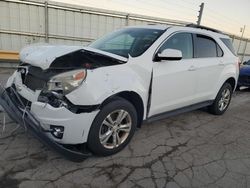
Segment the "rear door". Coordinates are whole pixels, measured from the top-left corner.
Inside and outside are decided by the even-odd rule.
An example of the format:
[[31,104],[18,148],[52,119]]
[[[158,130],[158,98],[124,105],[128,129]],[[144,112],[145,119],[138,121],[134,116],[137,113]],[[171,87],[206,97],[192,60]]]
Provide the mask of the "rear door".
[[214,93],[214,90],[222,72],[224,68],[225,64],[224,60],[223,59],[223,51],[214,39],[208,36],[199,34],[194,34],[194,66],[196,70],[197,74],[197,80],[196,99],[196,103],[205,101],[211,99],[211,97]]

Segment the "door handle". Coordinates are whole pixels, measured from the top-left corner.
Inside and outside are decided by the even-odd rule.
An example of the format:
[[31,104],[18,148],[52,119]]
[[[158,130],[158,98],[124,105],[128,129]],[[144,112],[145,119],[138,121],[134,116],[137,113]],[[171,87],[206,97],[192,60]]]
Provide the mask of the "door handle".
[[222,61],[220,61],[219,64],[219,66],[224,66],[226,64]]
[[194,66],[190,66],[188,70],[189,71],[195,71],[196,69],[196,67]]

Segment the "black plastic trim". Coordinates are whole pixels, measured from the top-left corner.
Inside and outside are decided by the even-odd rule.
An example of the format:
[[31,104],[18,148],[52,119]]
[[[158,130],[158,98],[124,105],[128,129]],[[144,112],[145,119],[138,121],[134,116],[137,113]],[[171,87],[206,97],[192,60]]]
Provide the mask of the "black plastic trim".
[[188,27],[202,29],[208,30],[216,33],[225,34],[223,32],[213,28],[208,27],[195,24],[187,24],[186,27]]
[[146,111],[147,109],[146,114],[146,116],[147,118],[150,110],[151,104],[152,90],[153,75],[153,71],[152,69],[150,83],[148,93],[147,107]]
[[89,113],[97,110],[100,109],[101,104],[91,105],[76,105],[72,103],[65,97],[65,99],[64,100],[68,103],[66,104],[70,104],[69,105],[68,111],[69,110],[72,112],[77,114],[82,113]]
[[154,115],[145,120],[146,123],[151,123],[151,122],[163,119],[174,116],[187,112],[191,111],[208,106],[212,104],[213,104],[213,100],[208,100],[210,101],[207,101],[195,104],[178,109],[162,113]]

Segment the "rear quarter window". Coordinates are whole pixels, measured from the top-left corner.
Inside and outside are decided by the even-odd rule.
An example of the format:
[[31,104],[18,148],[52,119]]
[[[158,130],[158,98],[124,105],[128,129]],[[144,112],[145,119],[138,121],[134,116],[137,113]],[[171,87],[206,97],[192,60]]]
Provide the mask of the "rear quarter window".
[[225,38],[221,38],[221,40],[227,47],[236,57],[237,55],[234,48],[230,39]]

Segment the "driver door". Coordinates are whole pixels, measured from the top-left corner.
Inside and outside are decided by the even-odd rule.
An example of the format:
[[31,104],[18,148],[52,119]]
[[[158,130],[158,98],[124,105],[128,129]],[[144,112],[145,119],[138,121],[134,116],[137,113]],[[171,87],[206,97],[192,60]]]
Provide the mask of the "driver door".
[[193,104],[195,100],[196,83],[196,79],[197,75],[193,60],[193,41],[191,33],[177,33],[168,38],[159,49],[156,54],[160,53],[166,49],[174,49],[182,51],[182,60],[158,60],[153,63],[153,75],[152,86],[151,105],[149,113],[149,117],[155,115],[165,112],[173,110]]

